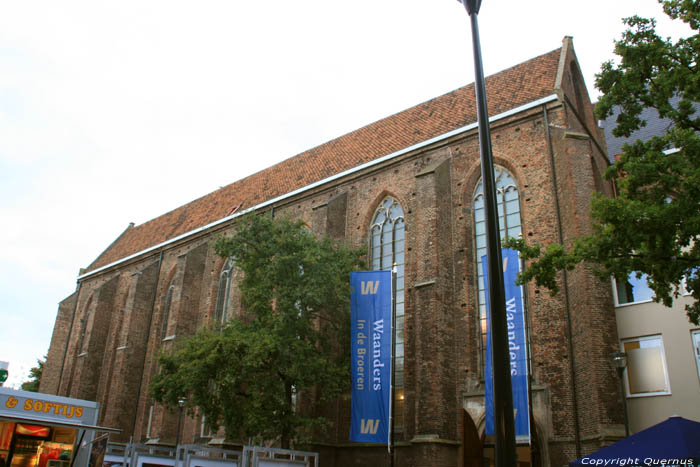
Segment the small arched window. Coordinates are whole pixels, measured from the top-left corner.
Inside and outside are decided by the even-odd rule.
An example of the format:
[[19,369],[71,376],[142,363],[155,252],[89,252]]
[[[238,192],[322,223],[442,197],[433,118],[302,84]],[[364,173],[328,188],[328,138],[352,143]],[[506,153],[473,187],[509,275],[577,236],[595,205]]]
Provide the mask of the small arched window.
[[[512,175],[501,167],[495,166],[494,172],[496,188],[497,205],[499,220],[500,237],[502,241],[506,238],[519,237],[522,232],[518,187]],[[487,250],[486,239],[485,210],[483,188],[483,183],[481,179],[476,188],[473,198],[473,206],[475,241],[478,284],[478,301],[480,325],[482,362],[485,362],[486,337],[487,324],[486,303],[482,259]]]
[[395,380],[394,421],[395,427],[399,428],[403,426],[404,376],[404,299],[405,223],[404,212],[398,201],[391,197],[387,197],[376,210],[370,229],[370,262],[372,270],[387,270],[396,265],[397,269],[396,284],[396,313]]
[[165,339],[167,335],[167,331],[168,327],[170,314],[172,303],[173,295],[175,287],[173,284],[169,286],[167,294],[164,308],[163,317],[163,321],[161,333],[161,339]]
[[230,304],[233,266],[233,260],[229,258],[225,263],[219,277],[219,285],[215,312],[214,321],[215,323],[222,324],[228,319],[228,312]]

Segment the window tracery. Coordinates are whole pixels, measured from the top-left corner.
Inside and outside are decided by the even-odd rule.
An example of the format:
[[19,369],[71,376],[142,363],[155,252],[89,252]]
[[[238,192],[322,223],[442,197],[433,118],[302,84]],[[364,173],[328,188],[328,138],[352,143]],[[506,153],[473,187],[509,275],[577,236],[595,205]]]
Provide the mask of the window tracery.
[[[505,238],[520,237],[522,232],[519,198],[519,192],[516,181],[510,173],[500,166],[494,166],[494,175],[496,187],[497,207],[499,220],[500,238],[502,242]],[[483,182],[480,178],[473,197],[473,208],[475,244],[478,284],[478,299],[480,330],[481,362],[485,362],[484,353],[486,348],[487,326],[486,301],[482,259],[486,254],[486,234],[485,211],[483,188]]]
[[394,384],[395,388],[394,411],[394,428],[401,428],[403,419],[404,383],[404,324],[405,320],[404,301],[405,226],[405,219],[403,209],[397,200],[392,197],[387,197],[380,205],[375,212],[370,229],[370,262],[372,270],[384,270],[391,269],[395,265],[397,269],[396,280],[396,331]]

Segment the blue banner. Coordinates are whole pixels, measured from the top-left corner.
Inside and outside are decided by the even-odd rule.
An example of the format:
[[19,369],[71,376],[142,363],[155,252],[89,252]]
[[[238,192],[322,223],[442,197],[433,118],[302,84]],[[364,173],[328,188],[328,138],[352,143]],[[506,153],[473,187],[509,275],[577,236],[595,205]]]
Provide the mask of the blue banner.
[[[513,399],[516,436],[530,437],[530,430],[528,384],[527,353],[525,322],[523,309],[522,288],[515,283],[520,267],[519,263],[518,252],[511,249],[502,249],[504,279],[506,306],[507,334],[510,359],[510,369]],[[486,411],[485,430],[487,435],[494,435],[493,379],[491,350],[492,342],[489,298],[488,267],[486,255],[481,257],[484,280],[487,315],[487,341],[485,371],[485,407]]]
[[391,271],[352,272],[350,278],[352,290],[351,299],[352,416],[351,421],[350,440],[359,442],[388,443],[390,426],[389,422],[391,387],[392,315],[392,294]]

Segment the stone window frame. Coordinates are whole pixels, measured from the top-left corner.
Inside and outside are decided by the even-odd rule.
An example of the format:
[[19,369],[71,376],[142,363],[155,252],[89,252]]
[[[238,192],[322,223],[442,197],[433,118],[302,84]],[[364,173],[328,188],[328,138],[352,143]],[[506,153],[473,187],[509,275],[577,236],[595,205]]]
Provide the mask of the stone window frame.
[[[478,315],[479,352],[481,361],[480,370],[483,379],[486,347],[486,329],[487,323],[485,297],[485,289],[481,257],[486,254],[485,207],[483,201],[483,180],[479,176],[472,197],[472,208],[473,234],[475,261],[477,272],[477,292],[476,296]],[[522,210],[520,204],[520,191],[516,179],[510,171],[499,165],[494,165],[494,177],[496,185],[500,235],[501,241],[507,238],[520,237],[522,233]],[[508,198],[508,194],[515,192],[515,198]],[[513,206],[518,210],[509,211]],[[517,214],[517,223],[514,221]]]
[[[394,428],[398,431],[403,429],[404,389],[405,302],[405,285],[406,223],[404,208],[397,197],[390,194],[385,196],[375,209],[374,213],[371,219],[368,233],[370,266],[371,270],[391,269],[393,265],[397,264],[396,309],[396,355],[402,355],[395,358],[394,379],[395,395],[394,402]],[[390,242],[381,242],[382,236],[390,233]],[[389,253],[384,252],[387,245],[392,249]],[[384,259],[390,259],[390,264],[384,264]],[[399,242],[401,246],[400,249],[396,247]],[[398,207],[398,214],[394,209]],[[377,239],[381,240],[377,246]],[[391,229],[385,229],[389,225]]]

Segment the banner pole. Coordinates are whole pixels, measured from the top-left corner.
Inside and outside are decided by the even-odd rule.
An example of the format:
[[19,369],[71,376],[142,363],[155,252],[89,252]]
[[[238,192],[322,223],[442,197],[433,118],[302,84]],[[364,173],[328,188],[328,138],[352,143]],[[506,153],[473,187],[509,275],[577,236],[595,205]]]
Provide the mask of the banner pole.
[[393,412],[394,408],[395,386],[395,359],[396,337],[396,292],[397,264],[394,262],[392,269],[392,342],[391,367],[390,377],[391,383],[391,392],[389,408],[390,410],[390,424],[389,443],[388,447],[390,455],[390,466],[394,467],[394,453],[395,449],[393,449],[394,435],[394,416]]

